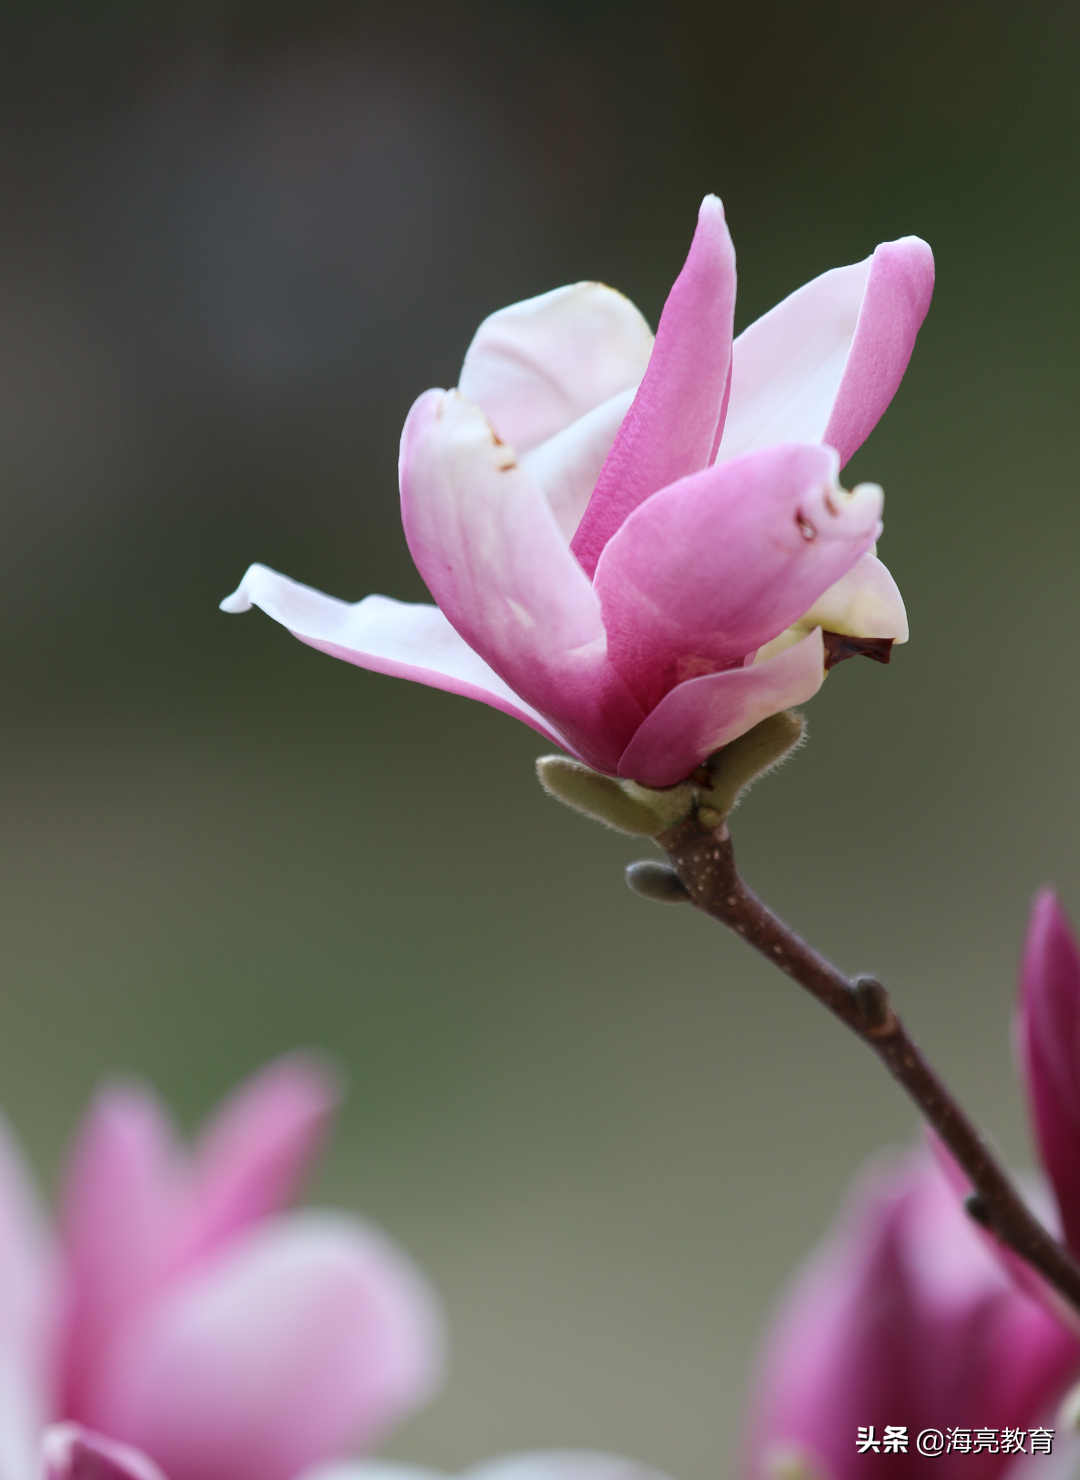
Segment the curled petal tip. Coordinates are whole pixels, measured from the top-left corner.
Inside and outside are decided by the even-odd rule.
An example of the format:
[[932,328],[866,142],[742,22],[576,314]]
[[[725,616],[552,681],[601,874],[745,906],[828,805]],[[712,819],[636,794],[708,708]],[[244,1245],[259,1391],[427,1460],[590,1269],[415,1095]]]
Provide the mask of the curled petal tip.
[[219,603],[219,609],[230,614],[247,612],[258,599],[261,578],[264,574],[271,575],[264,567],[254,562],[248,569],[236,590]]
[[236,591],[222,600],[219,604],[219,610],[229,614],[238,614],[251,610],[252,603],[245,593],[243,583]]
[[801,502],[797,516],[804,541],[821,537],[863,540],[869,537],[876,538],[880,528],[884,494],[879,485],[868,483],[861,484],[849,491],[833,481],[809,490]]

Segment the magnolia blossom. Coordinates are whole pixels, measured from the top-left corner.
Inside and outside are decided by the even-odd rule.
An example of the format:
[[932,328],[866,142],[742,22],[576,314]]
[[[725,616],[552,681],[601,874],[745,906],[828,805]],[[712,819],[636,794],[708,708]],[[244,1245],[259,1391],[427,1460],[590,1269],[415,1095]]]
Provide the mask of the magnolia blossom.
[[1027,1085],[1037,1146],[1051,1183],[1065,1242],[1075,1257],[1080,1258],[1080,949],[1056,896],[1049,889],[1039,892],[1032,909],[1023,958],[1017,1032],[1021,1063]]
[[[974,1453],[964,1444],[935,1458],[936,1470],[947,1480],[973,1473],[990,1480],[1018,1462],[999,1446],[1002,1429],[1023,1430],[1027,1453],[1030,1427],[1053,1422],[1053,1405],[1080,1369],[1080,1340],[1040,1303],[1021,1291],[967,1218],[961,1201],[934,1156],[924,1150],[896,1165],[875,1167],[861,1179],[837,1226],[797,1278],[767,1339],[754,1392],[745,1471],[749,1480],[853,1480],[875,1466],[896,1477],[920,1473],[927,1460],[915,1450],[922,1430],[996,1429],[998,1453]],[[905,1427],[907,1453],[857,1449],[858,1429],[872,1427],[880,1446],[887,1426]]]
[[59,1230],[51,1233],[14,1141],[0,1124],[0,1480],[63,1480],[199,1480],[292,1480],[309,1466],[372,1444],[434,1392],[442,1366],[441,1318],[435,1296],[418,1270],[385,1236],[353,1217],[327,1211],[284,1212],[321,1139],[336,1097],[324,1070],[303,1058],[290,1056],[256,1076],[213,1119],[190,1155],[179,1146],[162,1105],[142,1087],[114,1086],[101,1092],[81,1126],[63,1181]]
[[[755,1394],[747,1464],[749,1480],[772,1480],[800,1474],[845,1480],[878,1463],[895,1476],[924,1463],[913,1447],[919,1429],[1023,1428],[1053,1421],[1054,1404],[1080,1373],[1080,1321],[1026,1264],[970,1221],[962,1209],[966,1178],[940,1146],[892,1168],[876,1168],[863,1178],[838,1226],[794,1283],[765,1347]],[[1080,949],[1055,895],[1046,889],[1034,903],[1023,956],[1017,1026],[1021,1068],[1048,1187],[1040,1190],[1040,1216],[1080,1259]],[[1027,1474],[1019,1457],[954,1449],[936,1458],[936,1474],[963,1475],[973,1463],[984,1476]],[[873,1424],[880,1441],[887,1423],[907,1426],[910,1453],[856,1452],[856,1430]]]
[[709,195],[702,205],[689,257],[664,306],[655,339],[635,306],[602,283],[576,283],[502,310],[483,321],[467,353],[456,391],[427,391],[412,408],[402,436],[400,475],[403,522],[411,553],[438,606],[404,604],[376,595],[350,606],[254,565],[223,609],[242,612],[255,603],[309,645],[358,665],[467,695],[512,714],[590,765],[655,787],[678,783],[708,755],[770,714],[813,696],[831,662],[863,649],[882,657],[908,634],[903,605],[892,577],[874,556],[883,498],[875,484],[843,491],[837,474],[878,421],[899,385],[931,297],[933,272],[931,249],[915,237],[882,245],[864,262],[831,271],[800,288],[733,340],[736,260],[719,200]]

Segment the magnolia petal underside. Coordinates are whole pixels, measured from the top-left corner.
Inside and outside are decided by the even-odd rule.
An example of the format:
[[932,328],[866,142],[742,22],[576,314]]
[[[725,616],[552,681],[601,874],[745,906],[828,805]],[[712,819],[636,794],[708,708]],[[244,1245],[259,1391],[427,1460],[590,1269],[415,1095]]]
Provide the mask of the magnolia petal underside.
[[1080,1254],[1080,949],[1061,906],[1052,890],[1041,890],[1033,905],[1023,957],[1018,1025],[1020,1056],[1041,1157],[1054,1186],[1067,1244],[1075,1256]]
[[589,763],[610,771],[643,714],[608,658],[599,602],[592,585],[566,546],[545,496],[479,411],[459,393],[429,392],[414,405],[403,433],[400,471],[403,523],[412,556],[431,593],[453,627],[527,704],[546,717]]
[[482,702],[519,720],[565,748],[572,748],[553,726],[528,705],[463,640],[436,605],[403,603],[375,594],[353,604],[333,598],[258,564],[251,566],[237,590],[220,605],[226,612],[241,612],[257,606],[305,644],[369,671],[404,678]]

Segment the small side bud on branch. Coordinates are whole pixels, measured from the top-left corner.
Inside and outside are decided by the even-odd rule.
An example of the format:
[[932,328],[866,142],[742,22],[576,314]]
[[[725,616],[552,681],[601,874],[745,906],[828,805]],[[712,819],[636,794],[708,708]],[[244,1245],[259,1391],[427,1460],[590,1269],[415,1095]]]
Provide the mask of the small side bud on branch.
[[852,991],[861,1016],[867,1027],[873,1032],[880,1032],[890,1027],[895,1020],[887,990],[880,981],[870,975],[861,975],[853,980]]
[[632,890],[643,897],[658,903],[676,904],[689,902],[689,894],[671,866],[655,861],[647,860],[633,863],[626,868],[626,882]]
[[992,1230],[993,1222],[989,1207],[982,1195],[977,1192],[973,1192],[966,1197],[964,1204],[965,1209],[969,1217],[981,1226]]

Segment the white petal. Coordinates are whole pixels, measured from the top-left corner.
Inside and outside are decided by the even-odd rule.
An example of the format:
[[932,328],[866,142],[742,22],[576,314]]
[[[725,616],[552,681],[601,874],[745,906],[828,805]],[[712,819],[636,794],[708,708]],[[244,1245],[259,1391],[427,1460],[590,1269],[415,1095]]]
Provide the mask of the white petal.
[[458,388],[488,416],[501,436],[522,453],[540,444],[618,392],[637,385],[645,372],[654,339],[645,319],[627,298],[601,283],[585,282],[563,287],[503,309],[485,319],[467,351]]
[[789,296],[750,327],[734,343],[730,406],[719,458],[725,460],[778,440],[826,441],[840,452],[842,466],[864,441],[889,404],[905,372],[933,292],[934,262],[929,246],[916,237],[880,244],[866,261],[827,272]]
[[36,1480],[40,1469],[39,1440],[53,1403],[50,1378],[53,1362],[53,1345],[60,1293],[60,1278],[56,1256],[32,1181],[5,1123],[0,1118],[0,1480]]
[[898,645],[908,641],[909,633],[905,605],[895,581],[885,565],[872,554],[867,554],[818,599],[797,625],[802,632],[819,626],[828,631],[865,638],[892,638]]
[[521,464],[546,495],[567,545],[572,540],[593,492],[605,461],[637,388],[630,387],[607,400],[522,457]]
[[497,676],[484,660],[467,645],[435,605],[404,603],[374,594],[353,605],[333,598],[256,563],[250,567],[237,590],[220,604],[222,610],[232,613],[244,612],[256,605],[306,644],[368,670],[405,678],[478,700],[519,719],[565,748],[567,742]]
[[759,650],[754,661],[758,663],[764,662],[797,643],[815,627],[845,635],[869,638],[892,638],[897,645],[907,642],[909,635],[905,606],[897,586],[887,567],[871,553],[862,557],[850,571],[824,593],[801,619]]
[[804,285],[743,331],[734,342],[731,395],[718,461],[724,461],[779,441],[821,441],[843,376],[869,274],[871,258],[862,262],[832,270]]

